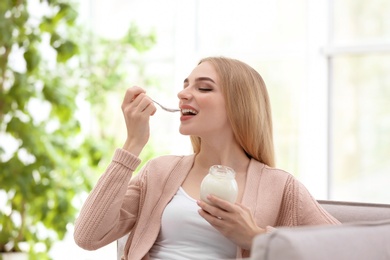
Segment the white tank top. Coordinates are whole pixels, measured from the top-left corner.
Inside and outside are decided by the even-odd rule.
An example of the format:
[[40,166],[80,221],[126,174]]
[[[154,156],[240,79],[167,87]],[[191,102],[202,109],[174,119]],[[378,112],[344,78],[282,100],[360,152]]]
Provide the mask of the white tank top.
[[192,198],[180,187],[178,191],[165,209],[162,216],[160,232],[152,248],[150,249],[149,254],[152,260],[197,259],[235,259],[237,246],[231,241],[225,237],[198,214],[199,207],[194,199]]

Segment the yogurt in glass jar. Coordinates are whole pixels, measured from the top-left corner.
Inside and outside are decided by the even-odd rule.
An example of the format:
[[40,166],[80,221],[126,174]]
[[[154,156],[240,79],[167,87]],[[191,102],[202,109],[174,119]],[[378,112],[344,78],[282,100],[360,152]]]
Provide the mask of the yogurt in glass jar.
[[215,165],[210,167],[209,172],[202,181],[200,188],[200,199],[212,205],[214,205],[206,198],[210,194],[222,199],[230,202],[235,203],[237,198],[238,192],[238,188],[237,183],[235,179],[235,171],[231,168],[226,166],[220,165]]

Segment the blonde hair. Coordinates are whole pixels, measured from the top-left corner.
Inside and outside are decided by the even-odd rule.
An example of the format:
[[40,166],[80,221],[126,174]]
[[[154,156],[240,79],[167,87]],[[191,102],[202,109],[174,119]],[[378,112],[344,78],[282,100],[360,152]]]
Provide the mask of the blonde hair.
[[[249,157],[257,160],[271,167],[275,167],[272,121],[271,111],[269,98],[265,83],[258,72],[248,65],[238,60],[222,57],[209,57],[201,60],[198,65],[204,62],[209,62],[215,69],[219,77],[222,90],[226,103],[226,107],[227,115],[232,127],[235,138]],[[196,136],[191,136],[191,141],[194,152],[199,154],[201,142],[201,139]]]

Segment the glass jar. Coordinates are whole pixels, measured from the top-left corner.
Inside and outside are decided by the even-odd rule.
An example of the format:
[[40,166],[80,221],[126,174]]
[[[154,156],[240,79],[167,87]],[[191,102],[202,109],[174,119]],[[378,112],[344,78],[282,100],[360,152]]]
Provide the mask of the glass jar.
[[235,203],[237,198],[238,192],[238,188],[237,183],[235,179],[235,171],[231,168],[226,166],[220,165],[215,165],[210,167],[209,172],[202,181],[200,188],[200,199],[212,205],[214,205],[206,198],[210,194],[222,199],[230,202]]

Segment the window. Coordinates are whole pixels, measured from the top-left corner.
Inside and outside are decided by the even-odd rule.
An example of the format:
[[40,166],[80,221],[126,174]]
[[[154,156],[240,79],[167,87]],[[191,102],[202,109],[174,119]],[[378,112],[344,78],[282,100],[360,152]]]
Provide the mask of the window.
[[328,53],[330,73],[330,110],[329,170],[332,175],[332,199],[389,203],[390,199],[390,192],[387,187],[390,182],[390,164],[388,147],[390,147],[390,107],[389,103],[390,97],[390,21],[388,14],[390,10],[390,2],[383,0],[368,1],[359,0],[333,1],[331,27],[332,32],[330,53]]
[[[100,0],[91,5],[92,27],[101,33],[114,37],[127,29],[125,25],[133,21],[144,30],[154,29],[157,35],[158,45],[145,57],[145,73],[153,78],[154,86],[144,86],[152,89],[156,87],[158,91],[152,90],[153,95],[159,95],[166,105],[177,104],[176,94],[182,87],[182,82],[200,58],[211,55],[224,55],[244,60],[258,70],[267,84],[272,104],[277,162],[277,167],[287,170],[299,178],[317,199],[326,199],[374,202],[389,202],[390,191],[385,185],[390,182],[390,153],[386,151],[390,141],[388,133],[390,129],[388,102],[389,98],[390,16],[390,2],[386,0],[351,0],[339,1],[317,0],[300,0],[292,2],[287,0],[264,1],[246,0],[237,2],[220,0],[158,1],[147,2],[138,0],[109,2]],[[178,134],[178,119],[172,115],[160,115],[153,118],[152,136],[167,136],[158,146],[174,153],[191,153],[190,142]],[[149,8],[151,2],[156,8]]]

